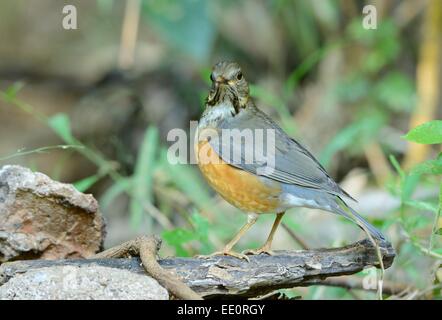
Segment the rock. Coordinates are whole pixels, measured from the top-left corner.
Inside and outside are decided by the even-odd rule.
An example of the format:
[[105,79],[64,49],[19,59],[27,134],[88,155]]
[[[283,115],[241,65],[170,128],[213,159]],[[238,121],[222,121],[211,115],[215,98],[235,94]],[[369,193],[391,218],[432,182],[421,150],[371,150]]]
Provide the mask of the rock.
[[34,270],[30,270],[23,274],[17,274],[2,286],[0,286],[0,299],[15,300],[29,299],[34,300],[75,300],[79,299],[84,300],[100,300],[104,299],[111,300],[117,300],[121,299],[130,300],[165,300],[169,299],[168,293],[166,289],[159,285],[157,281],[145,274],[137,274],[129,271],[93,265],[84,267],[72,266],[61,266],[41,268]]
[[48,259],[81,258],[90,256],[97,252],[101,249],[105,233],[105,225],[97,203],[93,196],[84,194],[78,191],[71,185],[54,181],[44,174],[35,173],[28,169],[18,166],[8,165],[0,168],[0,263],[11,260],[26,259]]

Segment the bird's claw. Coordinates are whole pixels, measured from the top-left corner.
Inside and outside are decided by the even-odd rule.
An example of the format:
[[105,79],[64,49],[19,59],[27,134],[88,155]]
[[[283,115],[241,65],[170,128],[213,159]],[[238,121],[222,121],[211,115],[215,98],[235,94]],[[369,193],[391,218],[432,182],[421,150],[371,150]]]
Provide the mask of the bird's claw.
[[274,252],[268,247],[264,246],[258,249],[251,249],[245,250],[241,253],[243,254],[246,255],[253,255],[266,254],[270,256],[274,255]]

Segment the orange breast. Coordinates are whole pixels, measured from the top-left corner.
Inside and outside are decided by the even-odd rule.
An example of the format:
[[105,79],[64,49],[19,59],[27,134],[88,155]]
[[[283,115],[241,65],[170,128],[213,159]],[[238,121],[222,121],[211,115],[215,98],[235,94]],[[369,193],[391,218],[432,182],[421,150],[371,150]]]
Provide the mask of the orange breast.
[[[202,173],[212,187],[227,201],[233,205],[244,211],[257,213],[274,212],[279,206],[279,197],[281,189],[278,183],[269,184],[265,183],[257,176],[248,172],[229,165],[225,162],[216,154],[207,141],[203,141],[198,143],[196,150],[197,154],[198,164]],[[211,159],[209,161],[202,159]]]

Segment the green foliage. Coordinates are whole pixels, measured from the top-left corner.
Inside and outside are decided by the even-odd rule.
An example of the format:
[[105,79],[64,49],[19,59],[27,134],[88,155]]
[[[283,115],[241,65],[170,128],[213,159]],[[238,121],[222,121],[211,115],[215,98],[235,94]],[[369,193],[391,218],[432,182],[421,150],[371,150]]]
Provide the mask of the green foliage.
[[[407,172],[401,168],[397,160],[392,156],[390,156],[390,161],[395,168],[399,175],[399,192],[401,196],[401,224],[412,244],[422,253],[428,256],[441,259],[441,247],[434,247],[435,243],[434,236],[440,234],[438,226],[442,208],[442,183],[435,184],[432,178],[442,174],[442,155],[440,154],[437,159],[424,161]],[[425,182],[439,189],[439,196],[438,203],[431,199],[419,200],[413,198],[413,193],[417,186],[421,185]],[[405,137],[411,136],[415,139],[420,141],[426,143],[434,138],[434,128],[426,123],[422,125],[420,130],[412,129]],[[431,233],[428,239],[421,239],[415,232],[427,228],[431,225]],[[418,210],[418,214],[407,214],[407,208]],[[435,216],[432,220],[421,212],[430,212]],[[427,241],[427,245],[423,244]]]
[[359,155],[363,152],[366,145],[375,141],[388,148],[379,134],[382,128],[388,124],[397,114],[410,112],[416,103],[416,95],[414,86],[409,76],[397,71],[384,72],[387,67],[395,61],[400,49],[400,45],[397,28],[391,20],[383,20],[378,26],[377,32],[366,32],[359,18],[353,21],[347,28],[347,39],[345,45],[348,46],[357,44],[364,47],[359,57],[360,69],[339,77],[336,86],[336,93],[339,101],[349,104],[348,108],[357,108],[358,111],[353,118],[350,125],[346,126],[333,137],[323,151],[320,157],[321,162],[325,167],[329,166],[331,160],[336,153],[342,151],[349,151],[354,155]]
[[103,194],[100,199],[100,203],[103,209],[107,209],[117,197],[123,194],[130,193],[131,188],[132,184],[132,177],[126,177],[120,179],[107,189]]
[[379,23],[376,32],[368,32],[363,26],[361,22],[362,17],[352,21],[347,29],[347,32],[351,39],[352,39],[371,49],[365,55],[364,59],[361,59],[361,66],[363,71],[371,73],[378,72],[388,64],[392,62],[396,58],[400,51],[400,46],[397,27],[392,20],[386,19]]
[[410,173],[413,174],[419,174],[417,175],[425,174],[429,174],[438,175],[442,174],[442,154],[440,154],[438,158],[425,161],[424,162],[417,165],[413,168],[412,169]]
[[320,161],[325,167],[329,166],[334,155],[336,153],[340,151],[352,148],[360,152],[360,148],[377,138],[377,134],[382,126],[385,122],[385,116],[381,113],[377,112],[373,112],[369,114],[360,116],[358,119],[348,126],[343,129],[334,136],[326,147],[325,147],[320,156]]
[[[217,30],[210,14],[211,2],[200,0],[142,0],[142,22],[145,22],[158,38],[169,45],[172,59],[179,55],[186,56],[201,65],[210,65],[216,38],[217,52],[222,55],[235,55],[237,60],[246,59],[250,65],[256,65],[255,75],[268,71],[285,77],[284,85],[275,92],[270,92],[260,85],[251,85],[251,95],[264,104],[274,108],[285,131],[294,136],[298,128],[291,107],[298,108],[305,86],[318,80],[323,72],[323,59],[336,49],[337,57],[345,58],[354,46],[355,52],[342,74],[336,74],[335,91],[329,92],[334,104],[342,104],[342,118],[347,124],[330,139],[319,158],[327,168],[338,151],[362,161],[364,149],[371,142],[378,142],[387,153],[389,146],[384,142],[382,129],[403,122],[416,103],[416,91],[411,77],[400,70],[401,61],[399,54],[405,49],[401,47],[400,30],[390,18],[380,19],[377,30],[369,31],[362,28],[361,15],[357,14],[342,36],[342,16],[338,2],[331,0],[323,0],[320,5],[309,0],[261,2],[275,13],[277,27],[285,30],[284,48],[291,54],[280,57],[254,55],[240,47],[229,50],[236,40]],[[52,129],[66,144],[27,150],[21,149],[12,155],[0,158],[3,161],[20,156],[60,149],[73,149],[96,165],[96,172],[73,183],[79,191],[87,191],[100,181],[106,181],[99,187],[108,186],[98,198],[104,214],[120,196],[128,198],[132,227],[139,227],[142,221],[151,222],[152,218],[145,213],[145,202],[155,203],[164,217],[174,217],[171,221],[174,225],[183,219],[190,225],[163,231],[163,239],[180,257],[199,253],[207,254],[214,251],[213,241],[218,247],[231,237],[244,218],[233,209],[223,212],[196,168],[188,165],[172,165],[167,162],[165,146],[159,144],[158,131],[153,125],[145,131],[133,176],[123,176],[119,171],[119,165],[93,148],[86,145],[73,136],[69,117],[63,113],[47,117],[16,97],[25,84],[17,82],[0,93],[0,99],[21,109]],[[400,200],[400,206],[375,222],[385,229],[400,226],[398,243],[405,242],[396,248],[398,253],[395,263],[398,272],[415,281],[422,278],[421,266],[425,258],[438,259],[442,257],[440,218],[442,207],[442,186],[438,185],[442,171],[442,156],[424,161],[409,170],[401,168],[400,162],[391,154],[390,161],[398,174],[389,180],[389,188],[394,196]],[[439,120],[414,129],[404,137],[408,140],[421,143],[442,143],[442,129]],[[347,290],[314,286],[307,296],[311,298],[350,298]],[[284,222],[301,237],[307,234],[305,223],[286,217]],[[113,11],[117,2],[112,0],[97,0],[98,11],[104,16]],[[157,188],[166,193],[171,190],[184,198],[182,207],[163,199]],[[201,69],[202,79],[209,85],[210,68]],[[288,75],[283,73],[288,66],[296,66]],[[243,241],[239,246],[249,247],[255,243]],[[208,93],[204,91],[199,98],[202,103]],[[229,1],[226,5],[238,5],[238,1]],[[268,226],[270,218],[261,218]],[[324,36],[323,29],[332,37]],[[154,230],[149,225],[148,234]],[[370,293],[365,293],[364,297],[370,297]],[[434,190],[439,190],[438,198]],[[316,72],[319,64],[322,68]]]
[[420,125],[413,129],[404,136],[407,140],[423,144],[442,144],[442,120],[433,120]]
[[16,100],[17,93],[24,87],[24,83],[19,81],[14,83],[6,89],[5,94],[5,100],[8,102],[12,102],[15,98]]
[[404,179],[405,177],[405,173],[402,169],[398,161],[394,156],[395,155],[389,155],[389,159],[395,169],[399,175],[401,179]]
[[162,238],[170,245],[175,248],[176,254],[179,256],[190,256],[189,252],[184,247],[184,245],[189,243],[192,241],[197,241],[201,244],[201,248],[199,251],[204,254],[212,253],[213,247],[209,240],[209,224],[207,220],[202,216],[195,211],[191,216],[191,222],[193,229],[193,231],[181,228],[177,228],[173,230],[169,231],[164,231],[162,234]]
[[56,134],[62,138],[65,142],[74,144],[74,139],[71,132],[71,128],[70,121],[67,115],[62,113],[59,113],[49,118],[48,121],[49,126],[53,129]]
[[102,177],[98,174],[96,174],[91,176],[90,176],[80,180],[74,183],[73,184],[78,191],[83,192],[87,191],[90,188]]
[[408,200],[407,200],[403,203],[406,205],[414,208],[419,210],[428,211],[435,213],[437,213],[438,209],[438,205],[428,201]]
[[[442,183],[436,185],[439,189],[439,194],[438,205],[429,200],[423,201],[417,201],[410,199],[412,194],[411,190],[420,182],[422,176],[438,176],[442,174],[442,154],[439,154],[437,159],[431,159],[417,165],[411,169],[409,173],[400,172],[403,192],[402,200],[404,205],[413,207],[417,209],[429,211],[434,214],[432,225],[430,238],[428,242],[428,248],[423,246],[420,240],[411,235],[411,242],[424,253],[433,257],[442,258],[441,251],[442,248],[434,248],[434,236],[440,234],[439,222],[442,210]],[[419,126],[411,130],[405,137],[406,139],[425,144],[438,142],[438,137],[442,132],[442,121],[430,121]],[[427,225],[429,223],[424,221],[421,216],[406,216],[402,213],[403,223],[408,233],[412,233],[414,230]],[[411,188],[409,181],[414,180]]]
[[350,74],[337,83],[336,92],[341,101],[348,103],[354,103],[358,102],[362,100],[370,93],[371,85],[372,85],[369,79],[362,74]]
[[131,223],[134,228],[138,227],[142,220],[144,212],[143,204],[145,201],[152,202],[153,195],[152,194],[153,175],[157,151],[158,141],[158,131],[155,127],[149,126],[146,131],[140,148],[134,174],[132,181],[132,195],[130,205]]
[[406,75],[397,71],[393,71],[384,76],[379,82],[374,85],[373,91],[375,96],[381,104],[385,105],[393,111],[411,111],[416,102],[415,92],[413,84],[410,78]]
[[166,243],[175,248],[176,254],[178,256],[189,256],[188,252],[184,249],[183,245],[191,241],[196,239],[195,233],[189,230],[181,228],[177,228],[171,231],[164,231],[162,234],[162,238]]

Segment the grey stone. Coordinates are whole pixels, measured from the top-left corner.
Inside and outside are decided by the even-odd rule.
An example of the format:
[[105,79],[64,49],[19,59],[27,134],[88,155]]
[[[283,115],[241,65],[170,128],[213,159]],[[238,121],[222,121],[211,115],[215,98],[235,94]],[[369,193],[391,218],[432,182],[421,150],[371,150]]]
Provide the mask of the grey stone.
[[37,300],[167,300],[169,297],[167,290],[159,285],[157,281],[145,274],[137,274],[126,270],[122,270],[94,265],[81,267],[75,266],[59,266],[42,268],[28,271],[22,274],[17,274],[3,285],[0,288],[0,299],[5,300],[20,300],[24,299]]
[[0,264],[9,260],[30,259],[48,259],[81,258],[92,255],[101,249],[105,234],[105,225],[96,200],[93,196],[81,193],[71,185],[54,181],[42,173],[35,172],[20,166],[8,165],[0,168]]

